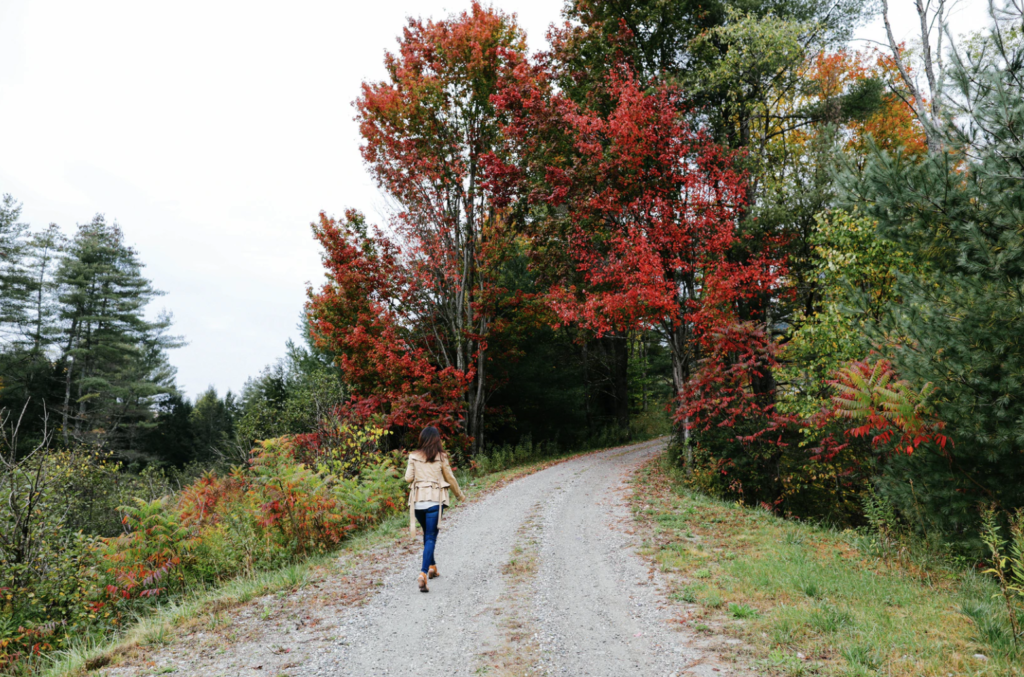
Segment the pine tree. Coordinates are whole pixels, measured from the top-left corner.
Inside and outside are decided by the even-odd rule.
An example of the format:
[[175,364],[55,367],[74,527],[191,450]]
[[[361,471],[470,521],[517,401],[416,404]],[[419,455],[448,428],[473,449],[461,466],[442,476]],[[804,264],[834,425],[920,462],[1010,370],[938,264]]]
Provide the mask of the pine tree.
[[155,411],[154,426],[144,432],[139,446],[142,452],[149,457],[171,465],[181,466],[200,457],[201,453],[193,420],[194,409],[189,400],[176,392],[157,404]]
[[234,441],[235,417],[234,395],[229,390],[222,400],[212,385],[201,395],[196,400],[189,418],[196,441],[196,455],[198,459],[205,461],[224,456],[229,447]]
[[125,244],[121,229],[98,214],[92,222],[80,226],[56,272],[60,318],[63,324],[61,342],[64,383],[61,422],[65,444],[72,439],[95,442],[112,449],[127,450],[138,444],[140,432],[152,425],[153,408],[160,399],[174,392],[174,370],[167,361],[166,350],[183,344],[166,333],[171,323],[170,316],[163,315],[154,321],[146,320],[145,311],[150,301],[161,294],[141,273],[142,267],[135,250]]
[[52,343],[56,327],[53,274],[63,241],[58,228],[53,225],[41,232],[29,233],[28,225],[19,222],[21,207],[7,194],[0,205],[0,339],[0,408],[19,412],[22,420],[22,442],[31,446],[39,441],[48,407],[59,402],[53,360],[55,356]]
[[66,239],[56,224],[51,224],[45,230],[33,233],[28,240],[26,261],[24,265],[26,297],[22,331],[23,340],[33,354],[38,357],[45,357],[48,350],[53,344],[59,332],[55,281],[54,274],[66,243]]
[[939,132],[943,143],[923,158],[902,151],[889,154],[876,148],[863,171],[845,176],[850,201],[878,222],[878,233],[916,256],[915,273],[898,277],[897,296],[902,300],[879,326],[876,340],[881,350],[890,352],[898,373],[919,387],[927,383],[935,384],[934,411],[945,424],[953,445],[920,450],[894,459],[881,484],[907,515],[920,515],[924,527],[940,528],[948,533],[973,533],[979,502],[999,502],[1005,510],[1024,506],[1024,289],[1024,49],[1020,29],[1023,12],[1009,3],[990,33],[953,61],[946,87],[948,122]]
[[0,201],[0,337],[9,345],[17,342],[20,337],[19,331],[24,319],[25,305],[27,299],[26,278],[24,267],[24,259],[26,247],[25,235],[29,225],[19,222],[22,206],[9,194],[5,194]]

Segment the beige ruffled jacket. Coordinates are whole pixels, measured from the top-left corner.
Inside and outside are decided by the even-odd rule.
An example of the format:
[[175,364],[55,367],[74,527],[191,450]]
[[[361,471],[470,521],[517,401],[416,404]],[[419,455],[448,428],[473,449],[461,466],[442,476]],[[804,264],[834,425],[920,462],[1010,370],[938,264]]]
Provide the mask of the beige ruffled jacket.
[[427,462],[424,454],[418,450],[410,453],[404,481],[411,484],[408,502],[410,514],[410,532],[415,535],[416,522],[415,517],[415,503],[421,501],[437,502],[444,506],[449,506],[449,487],[461,501],[465,501],[465,497],[452,471],[447,454],[443,453],[432,463]]

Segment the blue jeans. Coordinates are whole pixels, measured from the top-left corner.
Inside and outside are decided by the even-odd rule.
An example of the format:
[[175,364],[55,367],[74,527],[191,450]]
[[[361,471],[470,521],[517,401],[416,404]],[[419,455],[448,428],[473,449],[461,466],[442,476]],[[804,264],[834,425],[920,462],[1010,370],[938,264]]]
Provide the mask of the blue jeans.
[[434,553],[438,531],[438,525],[441,506],[434,506],[425,510],[415,510],[415,516],[420,525],[423,529],[424,535],[424,547],[422,563],[422,573],[428,573],[429,566],[436,564],[434,557]]

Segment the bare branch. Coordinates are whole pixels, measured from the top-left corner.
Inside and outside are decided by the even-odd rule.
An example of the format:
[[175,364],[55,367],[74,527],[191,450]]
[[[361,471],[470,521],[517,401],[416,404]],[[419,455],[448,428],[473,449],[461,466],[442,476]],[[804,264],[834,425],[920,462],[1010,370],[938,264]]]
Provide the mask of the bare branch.
[[[882,0],[883,12],[883,20],[890,49],[901,78],[913,97],[914,101],[913,110],[921,123],[925,133],[930,152],[939,152],[941,144],[931,118],[924,109],[923,98],[917,84],[911,77],[902,57],[900,48],[894,37],[889,17],[889,9],[888,0]],[[931,67],[930,45],[926,31],[923,40],[926,52],[926,72],[929,76],[929,83],[934,94],[934,74]],[[922,29],[927,31],[927,24],[924,18],[925,9],[922,0],[915,0],[915,4],[921,17]]]

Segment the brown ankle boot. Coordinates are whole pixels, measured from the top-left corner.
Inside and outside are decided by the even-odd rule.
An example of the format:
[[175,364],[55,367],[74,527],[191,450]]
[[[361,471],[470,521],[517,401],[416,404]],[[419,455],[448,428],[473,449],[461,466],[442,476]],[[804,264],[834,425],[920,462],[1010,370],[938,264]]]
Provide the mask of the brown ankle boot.
[[439,575],[436,565],[430,565],[428,569],[428,579],[432,579],[440,576]]
[[421,592],[425,593],[429,592],[427,584],[428,576],[422,572],[418,574],[417,581],[419,588]]

